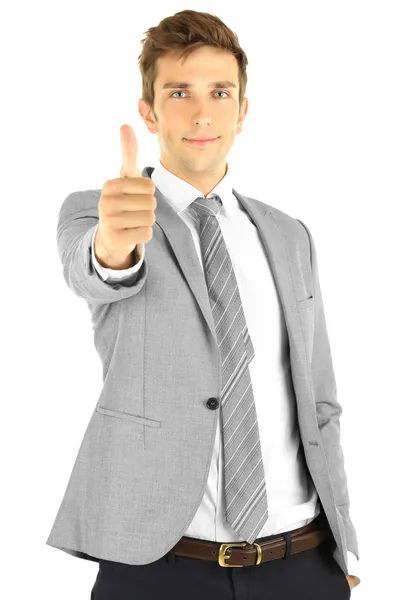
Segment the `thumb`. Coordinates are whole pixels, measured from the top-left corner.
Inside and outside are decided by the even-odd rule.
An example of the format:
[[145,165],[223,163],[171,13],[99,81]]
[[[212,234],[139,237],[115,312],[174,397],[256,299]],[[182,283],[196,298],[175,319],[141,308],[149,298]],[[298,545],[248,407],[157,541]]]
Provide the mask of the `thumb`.
[[120,177],[142,177],[141,171],[139,170],[137,162],[138,149],[137,138],[131,126],[125,124],[120,127],[120,140],[122,156],[122,164],[120,172]]

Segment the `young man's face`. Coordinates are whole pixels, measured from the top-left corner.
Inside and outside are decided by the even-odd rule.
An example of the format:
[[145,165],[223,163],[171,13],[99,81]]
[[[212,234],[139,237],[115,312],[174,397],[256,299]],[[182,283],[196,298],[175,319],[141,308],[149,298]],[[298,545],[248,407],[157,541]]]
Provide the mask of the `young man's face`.
[[[155,115],[141,98],[139,102],[139,111],[150,132],[157,134],[160,148],[160,160],[165,168],[198,188],[206,195],[223,178],[226,168],[226,157],[246,116],[248,104],[247,97],[239,107],[239,86],[237,61],[232,53],[204,45],[189,55],[184,63],[174,53],[158,59],[158,75],[155,82]],[[200,146],[189,143],[186,138],[205,137],[218,139],[212,143]],[[226,83],[220,88],[209,85],[213,82],[231,82],[237,87],[231,87]],[[176,83],[185,83],[194,87],[179,87]],[[171,82],[175,83],[172,87],[164,88]]]

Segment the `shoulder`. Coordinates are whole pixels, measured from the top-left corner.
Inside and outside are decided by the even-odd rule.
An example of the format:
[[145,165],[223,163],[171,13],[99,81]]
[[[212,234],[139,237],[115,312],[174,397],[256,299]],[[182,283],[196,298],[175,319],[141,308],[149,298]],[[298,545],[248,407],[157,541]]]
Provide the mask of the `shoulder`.
[[98,203],[101,193],[101,189],[95,190],[72,191],[62,202],[59,212],[59,217],[64,219],[72,215],[79,218],[79,213],[85,216],[98,216]]
[[309,229],[303,221],[271,205],[266,203],[261,200],[240,194],[244,199],[257,208],[262,214],[267,215],[272,219],[276,226],[280,229],[286,240],[296,240],[309,245],[311,234]]

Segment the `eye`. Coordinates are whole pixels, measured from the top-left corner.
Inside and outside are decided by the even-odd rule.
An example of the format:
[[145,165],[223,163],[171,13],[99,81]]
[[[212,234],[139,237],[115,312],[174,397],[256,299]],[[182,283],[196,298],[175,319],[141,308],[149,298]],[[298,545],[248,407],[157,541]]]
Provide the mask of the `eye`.
[[[182,90],[174,92],[173,92],[170,97],[172,97],[175,95],[173,94],[182,93],[187,93]],[[226,92],[221,90],[216,90],[218,94],[219,93],[223,93],[227,95],[228,96],[230,95]]]

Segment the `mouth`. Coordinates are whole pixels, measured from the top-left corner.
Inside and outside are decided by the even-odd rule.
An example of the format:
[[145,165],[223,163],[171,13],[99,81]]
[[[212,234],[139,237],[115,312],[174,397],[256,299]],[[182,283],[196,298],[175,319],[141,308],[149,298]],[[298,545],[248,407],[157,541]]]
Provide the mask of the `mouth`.
[[185,141],[194,146],[208,146],[212,144],[218,140],[219,139],[219,135],[217,138],[206,140],[200,140],[183,138]]

